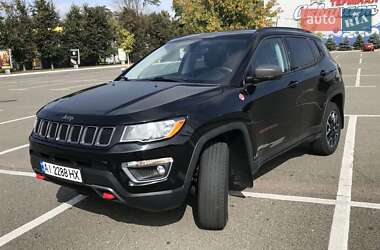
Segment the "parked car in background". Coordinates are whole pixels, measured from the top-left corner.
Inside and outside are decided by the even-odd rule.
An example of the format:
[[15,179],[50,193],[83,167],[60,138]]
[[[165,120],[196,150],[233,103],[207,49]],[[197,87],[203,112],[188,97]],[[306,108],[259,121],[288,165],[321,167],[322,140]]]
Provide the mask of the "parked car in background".
[[346,44],[339,44],[339,45],[337,49],[339,51],[348,51],[353,50],[353,46]]
[[365,51],[375,51],[375,47],[373,43],[365,43],[363,46],[362,50]]

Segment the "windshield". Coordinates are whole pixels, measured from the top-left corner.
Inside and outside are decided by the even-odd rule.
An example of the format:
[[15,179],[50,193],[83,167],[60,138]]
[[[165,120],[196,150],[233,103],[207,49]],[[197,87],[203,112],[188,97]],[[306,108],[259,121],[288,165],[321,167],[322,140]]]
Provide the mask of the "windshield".
[[249,48],[249,37],[237,36],[235,37],[225,37],[201,39],[181,40],[168,43],[158,49],[144,59],[127,72],[124,78],[131,80],[149,80],[172,81],[200,82],[209,83],[225,83],[230,81],[243,58]]

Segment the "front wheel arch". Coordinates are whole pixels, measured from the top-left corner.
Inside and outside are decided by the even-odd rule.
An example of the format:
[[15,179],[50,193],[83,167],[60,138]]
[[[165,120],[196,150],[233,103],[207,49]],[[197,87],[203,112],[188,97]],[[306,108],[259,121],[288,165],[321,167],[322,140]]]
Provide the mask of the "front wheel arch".
[[247,126],[242,122],[231,122],[233,123],[224,124],[207,132],[200,137],[197,142],[194,149],[187,172],[185,182],[185,187],[188,191],[192,183],[193,177],[200,158],[201,154],[207,145],[209,143],[216,140],[226,140],[226,136],[232,133],[240,133],[243,141],[244,139],[244,143],[247,154],[247,165],[248,169],[246,170],[252,179],[252,171],[254,168],[253,151],[253,147],[249,132]]

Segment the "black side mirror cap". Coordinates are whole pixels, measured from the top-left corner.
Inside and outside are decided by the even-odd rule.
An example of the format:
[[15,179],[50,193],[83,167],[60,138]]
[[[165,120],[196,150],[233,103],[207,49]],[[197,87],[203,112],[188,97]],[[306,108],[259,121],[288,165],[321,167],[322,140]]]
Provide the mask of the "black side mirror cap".
[[255,78],[262,80],[270,80],[278,78],[283,74],[282,70],[279,66],[275,65],[261,65],[257,67],[255,71]]

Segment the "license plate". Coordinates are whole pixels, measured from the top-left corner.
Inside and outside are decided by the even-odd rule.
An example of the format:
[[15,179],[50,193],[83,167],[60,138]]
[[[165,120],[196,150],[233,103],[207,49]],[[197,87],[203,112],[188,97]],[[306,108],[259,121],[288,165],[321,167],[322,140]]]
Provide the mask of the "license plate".
[[41,169],[44,174],[72,181],[82,183],[82,178],[80,170],[72,168],[61,166],[54,164],[41,161],[40,164]]

